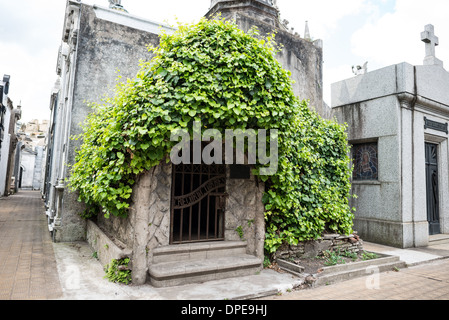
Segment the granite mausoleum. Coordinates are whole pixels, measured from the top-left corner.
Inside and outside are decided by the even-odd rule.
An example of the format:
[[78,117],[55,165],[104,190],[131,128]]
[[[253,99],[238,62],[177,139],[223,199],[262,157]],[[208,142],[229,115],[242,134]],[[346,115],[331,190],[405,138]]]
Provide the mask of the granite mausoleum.
[[420,37],[426,44],[426,55],[423,65],[414,66],[407,63],[401,63],[354,77],[332,85],[332,105],[335,116],[342,123],[349,123],[348,132],[355,169],[353,177],[353,193],[359,197],[351,200],[352,206],[356,207],[355,228],[364,240],[404,248],[427,246],[439,234],[449,234],[449,203],[447,195],[449,191],[448,171],[449,167],[448,123],[449,119],[449,73],[444,69],[443,64],[435,55],[435,46],[439,44],[433,26],[428,24]]

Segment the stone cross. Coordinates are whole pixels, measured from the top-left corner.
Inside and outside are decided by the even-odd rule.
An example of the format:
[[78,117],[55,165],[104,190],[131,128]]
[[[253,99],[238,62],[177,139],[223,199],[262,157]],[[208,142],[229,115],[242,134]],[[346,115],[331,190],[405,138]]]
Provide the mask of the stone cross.
[[443,66],[443,62],[440,60],[436,58],[436,48],[439,44],[439,39],[435,34],[433,25],[430,24],[425,26],[425,31],[421,33],[421,40],[426,43],[426,56],[424,60],[424,65],[436,65]]

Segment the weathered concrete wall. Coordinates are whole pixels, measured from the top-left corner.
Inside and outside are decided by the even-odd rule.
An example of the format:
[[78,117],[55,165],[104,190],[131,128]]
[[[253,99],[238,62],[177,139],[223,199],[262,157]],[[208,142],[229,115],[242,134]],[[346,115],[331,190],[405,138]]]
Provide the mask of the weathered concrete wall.
[[172,172],[172,168],[171,164],[162,164],[140,176],[133,187],[132,204],[129,211],[129,216],[125,218],[112,217],[108,220],[103,217],[98,217],[98,224],[110,235],[112,235],[128,247],[132,249],[131,263],[133,272],[133,284],[144,284],[146,280],[148,268],[148,262],[152,260],[152,250],[160,246],[165,246],[169,245],[170,227],[170,212]]
[[[255,12],[232,8],[221,12],[223,18],[235,20],[240,29],[247,31],[256,26],[262,35],[271,34],[276,31],[276,43],[283,46],[283,50],[278,53],[277,58],[284,68],[292,73],[291,79],[295,82],[293,86],[294,93],[302,100],[310,100],[310,107],[315,109],[322,117],[328,119],[332,118],[332,111],[330,107],[324,104],[323,97],[323,50],[312,42],[278,28],[278,23],[270,20],[265,22],[266,15],[259,15]],[[216,12],[209,12],[209,15]]]
[[[310,100],[310,106],[314,108],[323,118],[330,118],[331,114],[331,109],[323,104],[323,56],[322,49],[317,47],[311,42],[281,30],[276,30],[276,43],[283,46],[283,48],[276,57],[285,69],[292,73],[291,78],[295,82],[293,86],[294,93],[302,100]],[[274,31],[272,26],[262,23],[243,14],[237,14],[235,19],[240,29],[247,31],[256,24],[262,34],[268,34]]]
[[91,247],[97,255],[98,260],[99,260],[103,267],[111,263],[112,259],[118,260],[131,257],[132,252],[127,246],[116,239],[112,240],[111,237],[98,227],[98,225],[91,221],[87,221],[87,240]]
[[[118,76],[122,76],[124,82],[128,78],[134,78],[139,68],[140,60],[150,60],[151,56],[147,49],[148,44],[159,45],[159,36],[155,34],[97,18],[93,7],[81,3],[80,14],[80,27],[78,37],[76,62],[76,71],[74,77],[74,88],[70,124],[70,136],[82,133],[81,125],[91,110],[87,102],[100,102],[103,97],[112,95],[117,83]],[[84,206],[77,201],[78,195],[66,189],[63,196],[62,221],[63,228],[56,235],[56,241],[74,241],[86,239],[86,223],[79,218],[79,213],[84,212]],[[80,146],[81,141],[70,140],[67,145],[68,151],[67,164],[73,164],[75,159],[75,150]]]

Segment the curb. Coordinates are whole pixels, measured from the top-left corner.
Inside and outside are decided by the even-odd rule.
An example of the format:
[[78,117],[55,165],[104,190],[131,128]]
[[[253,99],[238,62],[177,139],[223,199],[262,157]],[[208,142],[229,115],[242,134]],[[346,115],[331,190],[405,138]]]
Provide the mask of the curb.
[[380,273],[382,272],[391,271],[402,268],[406,268],[408,265],[397,256],[375,253],[381,257],[375,259],[326,267],[324,267],[322,272],[318,274],[307,274],[298,272],[301,267],[292,268],[289,264],[282,264],[281,269],[290,273],[293,275],[308,280],[305,282],[309,283],[311,288],[315,288],[320,286],[333,284],[372,274],[376,272]]

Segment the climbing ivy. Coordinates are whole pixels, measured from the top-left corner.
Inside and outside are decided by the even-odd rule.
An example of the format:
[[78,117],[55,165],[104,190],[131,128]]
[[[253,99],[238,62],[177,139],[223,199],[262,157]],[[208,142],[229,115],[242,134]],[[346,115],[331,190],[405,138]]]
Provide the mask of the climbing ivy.
[[92,104],[93,110],[83,125],[84,133],[74,138],[81,138],[84,142],[77,152],[76,161],[71,170],[70,187],[79,192],[79,199],[90,207],[83,215],[90,215],[101,207],[104,214],[125,217],[128,212],[133,185],[139,175],[168,159],[171,149],[177,142],[170,141],[171,133],[178,129],[185,129],[192,133],[193,121],[201,121],[204,130],[211,127],[218,130],[231,129],[279,129],[279,170],[274,176],[261,176],[256,165],[255,173],[266,183],[266,192],[263,198],[266,210],[266,250],[273,253],[284,241],[294,245],[299,241],[318,238],[325,230],[346,233],[351,232],[353,215],[348,206],[351,170],[345,128],[332,121],[323,120],[315,112],[310,110],[307,101],[301,101],[294,95],[290,75],[275,58],[277,51],[274,34],[263,38],[254,27],[247,33],[240,30],[233,21],[203,19],[195,24],[180,25],[173,35],[161,34],[159,47],[148,47],[154,56],[150,61],[142,62],[137,76],[117,85],[115,96],[98,104]]

